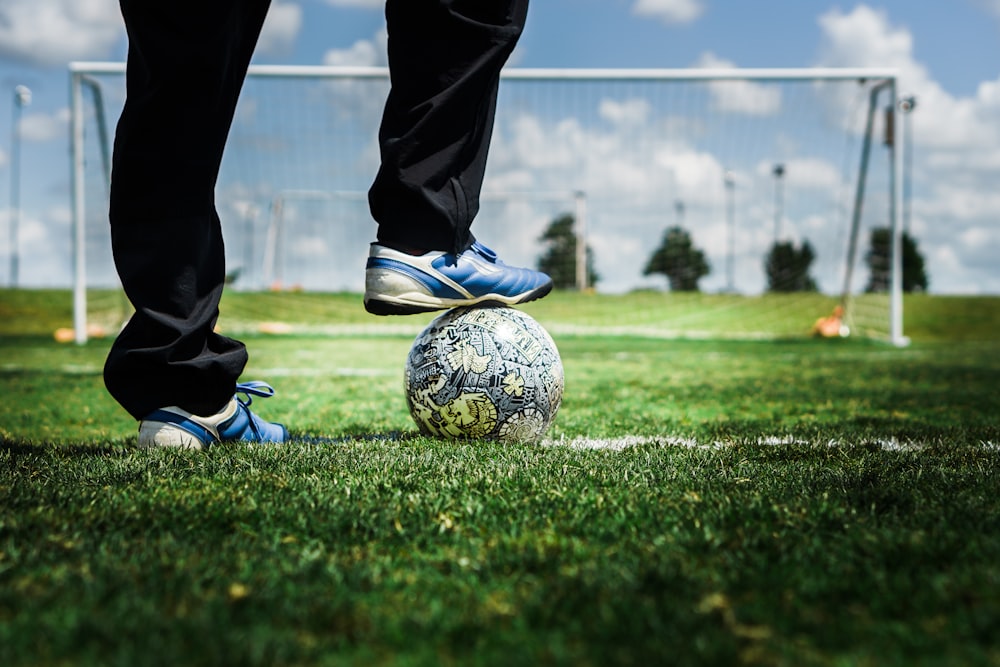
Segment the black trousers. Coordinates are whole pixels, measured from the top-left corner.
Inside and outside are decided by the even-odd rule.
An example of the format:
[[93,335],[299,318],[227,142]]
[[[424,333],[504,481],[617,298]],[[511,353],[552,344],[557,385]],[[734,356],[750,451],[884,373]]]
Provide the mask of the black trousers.
[[[225,277],[224,242],[214,202],[215,183],[237,101],[270,0],[119,0],[129,38],[126,102],[115,135],[110,211],[111,237],[115,263],[126,293],[136,311],[114,343],[105,365],[104,380],[111,395],[137,420],[159,407],[176,405],[196,414],[213,414],[230,399],[248,358],[244,344],[214,332]],[[368,196],[379,242],[458,252],[472,244],[471,223],[477,212],[493,121],[500,72],[523,29],[529,0],[386,0],[391,88],[379,134],[382,163]]]

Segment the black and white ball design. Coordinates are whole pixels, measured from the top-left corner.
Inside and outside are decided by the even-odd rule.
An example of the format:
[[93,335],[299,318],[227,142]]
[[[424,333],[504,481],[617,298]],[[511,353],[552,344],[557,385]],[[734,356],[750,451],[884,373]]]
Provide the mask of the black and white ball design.
[[564,376],[560,355],[549,333],[530,316],[518,310],[503,306],[474,306],[453,309],[436,318],[417,336],[408,355],[405,373],[405,391],[410,412],[422,434],[455,439],[479,438],[511,442],[534,442],[540,440],[554,420],[562,399]]

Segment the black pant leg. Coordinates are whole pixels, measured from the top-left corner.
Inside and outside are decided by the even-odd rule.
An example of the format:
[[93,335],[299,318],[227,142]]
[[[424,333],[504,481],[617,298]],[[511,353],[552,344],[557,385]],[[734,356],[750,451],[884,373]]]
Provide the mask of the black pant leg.
[[112,395],[137,419],[165,405],[177,405],[196,414],[213,414],[231,398],[248,356],[242,343],[214,333],[225,276],[224,244],[213,197],[216,179],[241,86],[270,0],[119,0],[128,34],[127,99],[115,133],[110,216],[113,255],[122,284],[136,311],[111,348],[105,367],[105,384]]
[[500,73],[523,30],[529,0],[387,0],[386,9],[391,87],[379,134],[382,163],[369,194],[370,211],[379,225],[378,240],[421,248],[460,252],[474,241],[469,228],[479,208],[479,200],[492,130]]

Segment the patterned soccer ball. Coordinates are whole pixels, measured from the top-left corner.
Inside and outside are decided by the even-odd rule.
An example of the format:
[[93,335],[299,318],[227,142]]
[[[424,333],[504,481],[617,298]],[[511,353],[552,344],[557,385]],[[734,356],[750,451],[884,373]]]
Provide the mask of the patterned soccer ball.
[[405,391],[410,412],[422,434],[453,439],[488,439],[506,442],[534,442],[540,440],[553,421],[561,402],[564,386],[563,366],[557,348],[547,331],[526,313],[504,306],[474,306],[453,309],[436,318],[415,340],[408,356],[405,372]]

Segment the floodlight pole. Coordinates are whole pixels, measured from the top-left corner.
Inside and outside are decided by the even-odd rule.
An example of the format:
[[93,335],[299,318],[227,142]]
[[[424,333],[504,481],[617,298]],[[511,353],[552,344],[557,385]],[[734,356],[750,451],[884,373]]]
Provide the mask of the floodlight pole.
[[[892,125],[891,144],[891,160],[890,179],[891,191],[890,202],[891,256],[892,265],[890,276],[890,340],[892,344],[901,347],[909,344],[909,339],[903,335],[903,300],[902,231],[900,221],[900,213],[902,209],[903,193],[901,174],[902,170],[901,129],[895,121]],[[893,78],[890,85],[890,98],[893,110],[899,107],[900,101],[898,96],[897,79]]]
[[257,204],[251,203],[247,205],[244,218],[246,228],[244,237],[243,250],[244,255],[243,264],[247,271],[247,275],[244,284],[250,283],[252,277],[249,272],[253,270],[253,255],[254,251],[253,242],[253,232],[256,226],[258,218],[260,214],[260,208]]
[[576,231],[575,264],[575,280],[578,291],[583,292],[589,287],[589,281],[587,257],[587,205],[586,194],[583,190],[574,192],[575,223]]
[[903,114],[903,143],[902,147],[904,159],[903,166],[903,214],[902,221],[903,233],[908,235],[910,231],[912,186],[912,163],[913,155],[912,124],[911,115],[916,106],[916,96],[910,95],[899,99],[898,108]]
[[774,226],[774,241],[775,245],[779,242],[781,235],[781,225],[783,214],[783,177],[785,173],[785,168],[783,164],[779,163],[774,166],[773,173],[775,180]]
[[724,183],[726,191],[726,214],[728,234],[727,245],[727,262],[726,266],[727,282],[727,291],[731,293],[735,292],[734,264],[735,246],[735,181],[732,171],[726,171],[724,178]]
[[27,86],[19,85],[14,88],[11,143],[10,203],[9,226],[10,238],[9,242],[10,252],[10,287],[17,288],[19,280],[19,227],[20,209],[21,133],[20,129],[22,112],[23,107],[29,105],[31,101],[31,91]]
[[265,239],[265,248],[263,260],[264,276],[264,284],[266,289],[272,289],[281,288],[282,275],[280,258],[282,237],[283,237],[285,198],[283,193],[279,193],[271,202],[271,216]]

